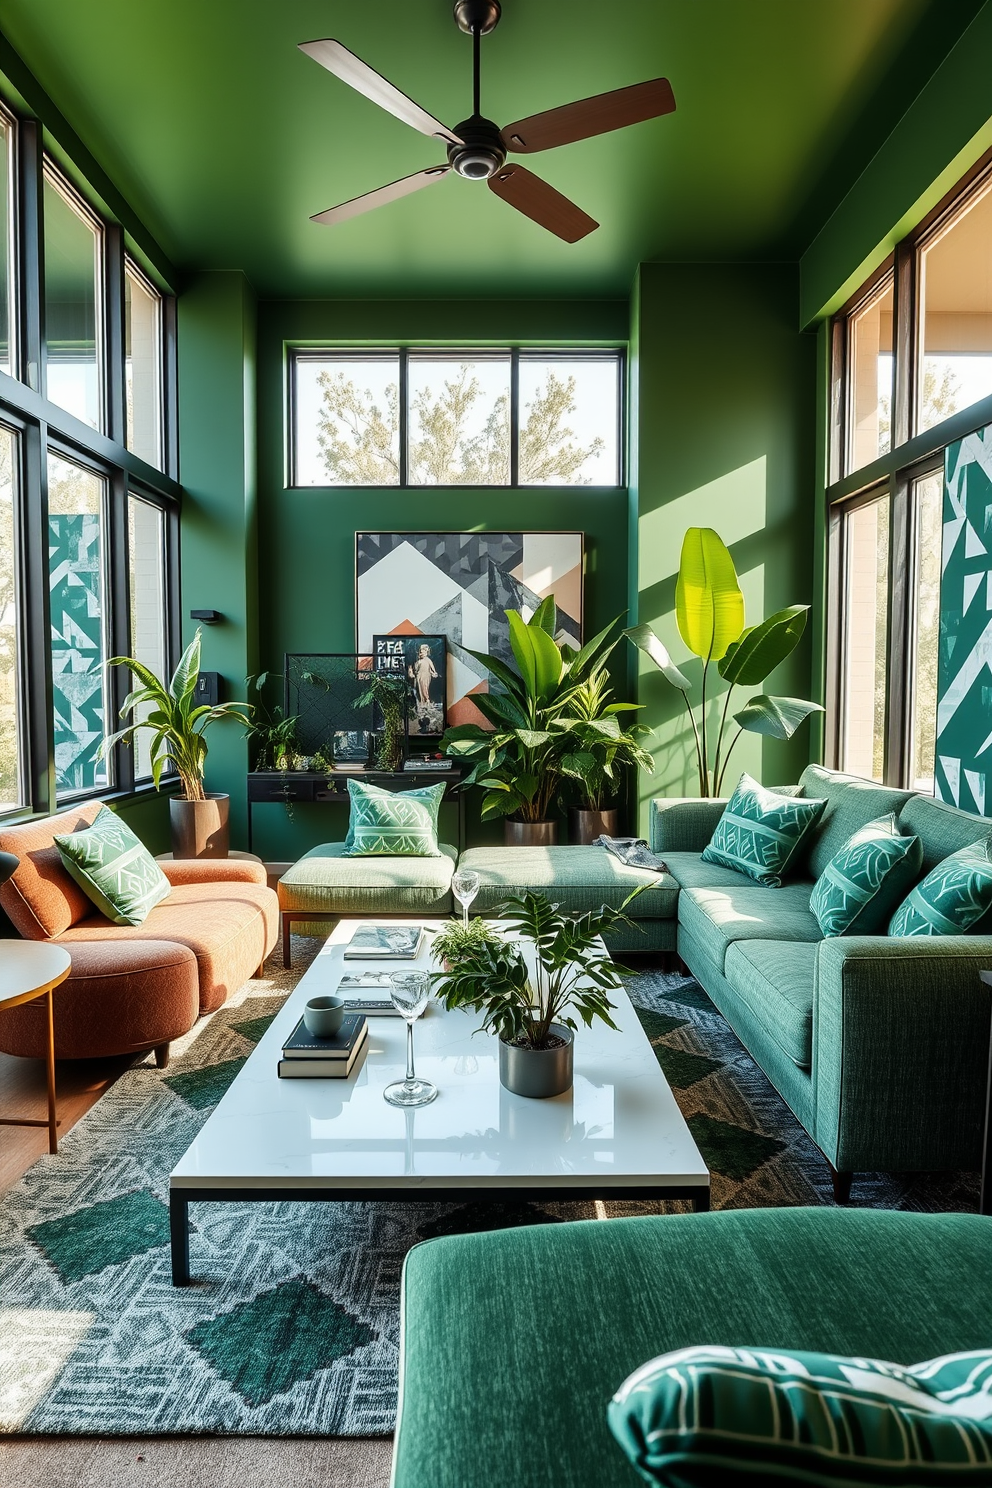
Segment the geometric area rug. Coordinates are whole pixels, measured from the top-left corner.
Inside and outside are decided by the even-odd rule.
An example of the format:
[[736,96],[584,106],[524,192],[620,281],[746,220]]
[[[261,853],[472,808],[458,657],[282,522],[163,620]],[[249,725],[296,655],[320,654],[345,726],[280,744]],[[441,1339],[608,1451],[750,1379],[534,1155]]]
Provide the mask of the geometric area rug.
[[[197,1282],[179,1290],[171,1286],[168,1223],[168,1176],[321,944],[301,940],[293,972],[277,970],[274,962],[175,1045],[166,1073],[147,1059],[125,1073],[61,1142],[58,1155],[44,1155],[0,1203],[0,1433],[114,1436],[207,1433],[271,1436],[374,1436],[392,1433],[396,1408],[399,1276],[405,1254],[417,1241],[446,1233],[683,1210],[682,1203],[377,1204],[196,1204],[191,1239]],[[711,1173],[713,1208],[833,1204],[829,1175],[822,1157],[696,982],[685,975],[647,970],[625,984]],[[970,1174],[903,1175],[858,1175],[851,1198],[855,1205],[937,1211],[977,1208],[977,1177]]]

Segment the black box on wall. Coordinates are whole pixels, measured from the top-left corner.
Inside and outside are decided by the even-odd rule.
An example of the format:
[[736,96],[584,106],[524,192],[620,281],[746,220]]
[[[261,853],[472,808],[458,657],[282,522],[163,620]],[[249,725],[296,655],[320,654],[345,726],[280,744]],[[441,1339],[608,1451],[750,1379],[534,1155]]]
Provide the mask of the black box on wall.
[[217,706],[221,699],[221,673],[214,671],[201,671],[198,676],[195,692],[195,696],[197,705]]

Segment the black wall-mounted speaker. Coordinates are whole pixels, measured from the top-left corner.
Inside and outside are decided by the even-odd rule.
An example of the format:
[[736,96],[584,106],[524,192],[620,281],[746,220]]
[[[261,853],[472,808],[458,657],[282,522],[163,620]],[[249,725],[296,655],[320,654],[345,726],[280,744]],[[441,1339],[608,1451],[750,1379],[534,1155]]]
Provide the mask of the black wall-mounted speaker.
[[214,671],[201,671],[198,676],[195,692],[196,701],[198,705],[217,706],[221,700],[221,673]]

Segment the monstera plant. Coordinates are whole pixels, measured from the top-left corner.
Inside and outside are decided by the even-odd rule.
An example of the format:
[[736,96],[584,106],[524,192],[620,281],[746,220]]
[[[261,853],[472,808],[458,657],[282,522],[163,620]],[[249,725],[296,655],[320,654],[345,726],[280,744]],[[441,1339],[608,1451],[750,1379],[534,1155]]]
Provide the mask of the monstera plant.
[[[732,698],[737,687],[760,687],[771,672],[792,653],[805,629],[809,605],[793,605],[778,611],[756,625],[746,628],[744,601],[731,554],[716,532],[709,528],[689,528],[684,536],[676,592],[676,615],[679,632],[688,649],[702,661],[701,694],[697,717],[690,699],[691,682],[673,661],[666,647],[649,625],[635,626],[624,633],[651,658],[669,683],[682,692],[693,733],[701,797],[720,794],[732,750],[744,730],[786,741],[812,712],[823,711],[820,705],[803,699],[762,694],[750,697],[739,711],[731,715],[738,727],[728,744],[725,739]],[[707,728],[707,702],[712,699],[710,670],[713,665],[727,686],[715,736]]]

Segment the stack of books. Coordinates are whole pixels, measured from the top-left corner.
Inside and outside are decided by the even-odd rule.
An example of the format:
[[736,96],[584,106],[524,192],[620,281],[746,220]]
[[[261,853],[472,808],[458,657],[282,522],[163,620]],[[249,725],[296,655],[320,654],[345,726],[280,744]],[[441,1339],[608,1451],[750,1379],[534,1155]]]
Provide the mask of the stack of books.
[[413,960],[418,956],[424,941],[424,929],[420,926],[389,925],[364,923],[357,926],[350,941],[344,948],[343,955],[345,960],[364,959]]
[[364,1014],[354,1013],[345,1016],[338,1034],[331,1038],[317,1038],[309,1032],[301,1018],[283,1047],[277,1075],[282,1078],[347,1078],[364,1049],[368,1032],[368,1023]]

